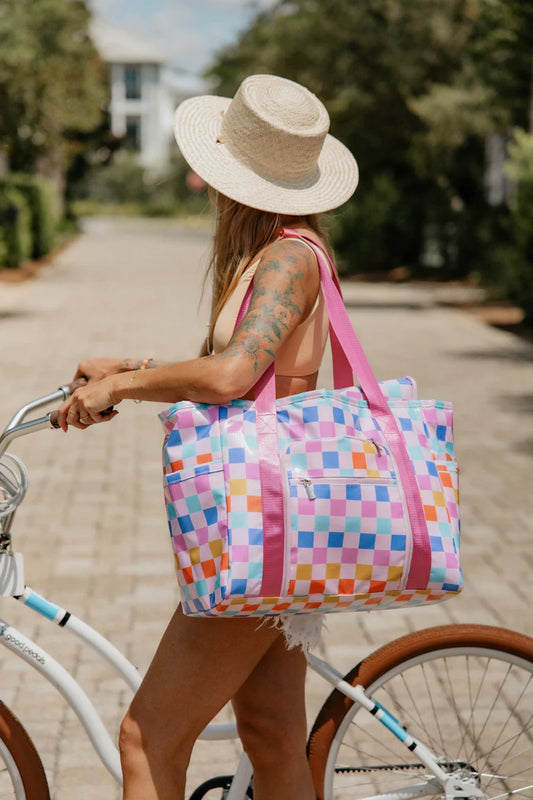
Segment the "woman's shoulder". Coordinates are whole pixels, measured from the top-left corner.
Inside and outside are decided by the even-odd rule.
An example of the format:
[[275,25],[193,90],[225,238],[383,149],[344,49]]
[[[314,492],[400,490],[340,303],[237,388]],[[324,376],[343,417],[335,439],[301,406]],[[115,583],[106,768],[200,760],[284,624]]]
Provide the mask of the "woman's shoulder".
[[273,281],[277,279],[282,280],[306,279],[317,272],[318,267],[316,257],[310,248],[306,247],[301,241],[294,239],[280,239],[269,245],[263,252],[257,264],[255,271],[255,281]]
[[254,291],[257,297],[262,296],[281,297],[285,298],[284,303],[290,297],[292,302],[297,304],[300,315],[307,317],[314,307],[320,287],[320,272],[317,257],[314,251],[299,239],[295,238],[283,237],[271,243],[264,251],[255,271],[254,284]]
[[[318,269],[317,257],[312,245],[302,238],[280,236],[264,248],[256,261],[256,268],[258,272],[265,270],[297,272],[302,269],[313,272]],[[300,235],[309,237],[322,251],[327,252],[325,244],[313,231],[299,230]]]

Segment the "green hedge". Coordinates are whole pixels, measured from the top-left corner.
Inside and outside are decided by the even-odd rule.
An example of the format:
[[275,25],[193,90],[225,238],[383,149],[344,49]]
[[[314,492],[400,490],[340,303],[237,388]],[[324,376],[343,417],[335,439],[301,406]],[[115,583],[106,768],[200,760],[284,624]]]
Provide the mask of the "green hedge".
[[0,181],[0,186],[12,187],[22,194],[30,211],[31,218],[32,248],[31,254],[33,258],[39,258],[49,253],[53,249],[58,219],[58,203],[55,188],[52,182],[41,176],[14,173],[4,176]]
[[511,245],[500,250],[500,284],[503,288],[507,298],[523,309],[525,316],[525,321],[529,324],[533,322],[533,180],[522,180],[515,186],[515,194],[511,207],[509,226]]
[[499,285],[503,287],[507,297],[523,309],[527,323],[533,322],[533,135],[521,129],[515,129],[513,142],[509,146],[509,159],[506,164],[505,172],[514,184],[514,189],[510,204],[509,233],[509,244],[500,251],[500,268]]
[[32,249],[31,217],[27,202],[21,192],[11,186],[0,183],[0,267],[17,267],[31,256]]

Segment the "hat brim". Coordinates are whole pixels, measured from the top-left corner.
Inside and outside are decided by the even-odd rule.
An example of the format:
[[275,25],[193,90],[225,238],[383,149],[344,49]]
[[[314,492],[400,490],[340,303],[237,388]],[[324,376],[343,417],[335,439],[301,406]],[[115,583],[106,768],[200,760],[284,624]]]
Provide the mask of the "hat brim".
[[318,161],[318,168],[312,179],[296,187],[262,177],[248,166],[241,163],[219,139],[223,114],[231,103],[231,99],[215,96],[205,95],[184,100],[175,111],[174,132],[177,143],[184,157],[192,169],[208,184],[231,199],[260,210],[290,215],[302,215],[322,212],[336,208],[348,200],[355,190],[358,183],[358,165],[352,154],[339,140],[328,134],[324,142]]

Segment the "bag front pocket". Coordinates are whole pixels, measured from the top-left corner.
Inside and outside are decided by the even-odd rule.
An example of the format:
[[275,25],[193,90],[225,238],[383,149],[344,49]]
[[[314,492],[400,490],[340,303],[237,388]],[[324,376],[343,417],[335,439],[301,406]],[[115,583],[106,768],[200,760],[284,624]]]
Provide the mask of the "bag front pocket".
[[198,610],[208,608],[223,599],[228,570],[227,523],[226,495],[222,462],[213,462],[195,468],[164,475],[164,488],[170,531],[176,562],[178,580],[184,600]]
[[324,595],[333,597],[345,597],[400,589],[411,550],[401,492],[398,486],[394,462],[387,448],[370,439],[345,437],[340,439],[300,442],[291,445],[284,455],[286,552],[285,556],[284,589],[290,596]]
[[418,477],[421,498],[432,548],[432,556],[429,588],[433,591],[460,591],[463,583],[460,567],[460,534],[458,470],[455,460],[446,460],[427,461],[427,474]]

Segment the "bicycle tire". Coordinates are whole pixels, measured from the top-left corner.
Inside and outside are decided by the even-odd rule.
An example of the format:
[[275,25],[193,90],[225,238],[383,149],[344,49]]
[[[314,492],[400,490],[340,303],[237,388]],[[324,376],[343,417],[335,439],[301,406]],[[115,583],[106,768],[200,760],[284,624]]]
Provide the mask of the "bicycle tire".
[[[401,637],[371,654],[345,676],[345,680],[353,686],[361,685],[441,759],[441,767],[450,772],[463,770],[463,775],[473,776],[487,799],[508,797],[533,798],[533,638],[505,629],[479,625],[450,625],[431,628]],[[355,800],[388,791],[400,791],[426,779],[429,771],[372,716],[339,691],[334,689],[319,713],[308,740],[308,756],[318,800]],[[435,791],[424,796],[440,797],[443,793]],[[494,718],[499,726],[497,731],[489,717]]]
[[2,701],[0,701],[0,797],[13,798],[17,800],[50,800],[49,790],[45,772],[40,758],[31,739],[18,719]]

